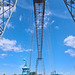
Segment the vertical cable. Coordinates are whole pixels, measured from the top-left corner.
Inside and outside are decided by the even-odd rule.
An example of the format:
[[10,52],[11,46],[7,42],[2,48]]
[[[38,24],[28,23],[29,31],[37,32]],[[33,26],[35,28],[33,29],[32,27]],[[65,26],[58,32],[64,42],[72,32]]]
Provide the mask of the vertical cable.
[[9,1],[9,17],[10,15],[10,0]]
[[32,34],[31,44],[31,48],[30,57],[30,65],[29,66],[31,72],[32,59],[32,53],[33,47],[33,43],[34,31],[34,13],[33,15],[33,20],[32,31],[33,31]]
[[3,32],[4,30],[4,0],[3,1]]

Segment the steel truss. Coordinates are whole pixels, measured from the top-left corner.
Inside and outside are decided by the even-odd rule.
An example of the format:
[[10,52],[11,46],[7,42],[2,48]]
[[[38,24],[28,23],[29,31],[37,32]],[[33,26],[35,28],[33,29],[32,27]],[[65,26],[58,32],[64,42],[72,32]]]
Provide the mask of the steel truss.
[[67,8],[69,11],[75,23],[75,0],[64,0],[65,3]]
[[1,38],[3,34],[8,23],[14,8],[16,4],[17,0],[0,0],[0,38]]
[[[43,32],[44,24],[44,20],[45,6],[45,0],[33,0],[34,5],[34,9],[35,21],[36,30],[37,44],[38,56],[36,66],[36,73],[37,75],[38,63],[39,61],[43,61],[42,54],[42,50],[43,42]],[[43,69],[44,73],[44,75],[45,75],[45,69]],[[43,62],[41,63],[44,64]],[[44,65],[43,66],[44,68]]]

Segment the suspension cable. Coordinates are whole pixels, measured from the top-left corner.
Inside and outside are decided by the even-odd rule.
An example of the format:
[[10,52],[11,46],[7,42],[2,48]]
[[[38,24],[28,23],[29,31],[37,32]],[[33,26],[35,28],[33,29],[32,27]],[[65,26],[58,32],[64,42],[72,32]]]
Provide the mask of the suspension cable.
[[[32,59],[32,55],[33,49],[33,44],[34,32],[34,13],[33,15],[33,20],[32,31],[31,43],[31,47],[30,58],[30,62],[29,67],[31,72]],[[32,73],[30,74],[32,75]]]
[[[47,52],[49,57],[49,63],[52,65],[50,66],[51,68],[52,73],[55,69],[53,61],[53,56],[52,53],[53,55],[52,50],[51,38],[51,34],[50,36],[51,30],[51,24],[50,26],[50,30],[49,28],[45,30],[47,31],[45,32],[50,32],[49,35],[47,33],[48,37],[47,42],[48,48]],[[50,43],[50,44],[49,45],[49,43]]]

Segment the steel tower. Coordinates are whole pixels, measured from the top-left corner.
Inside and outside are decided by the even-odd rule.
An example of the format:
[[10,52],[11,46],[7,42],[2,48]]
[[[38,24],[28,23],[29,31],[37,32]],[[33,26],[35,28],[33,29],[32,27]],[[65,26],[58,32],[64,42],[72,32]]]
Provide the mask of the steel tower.
[[14,8],[16,4],[17,0],[0,0],[0,38],[1,38],[5,30],[6,26],[7,25],[12,14]]
[[42,53],[43,39],[43,32],[44,24],[44,20],[45,6],[45,0],[33,0],[34,6],[34,11],[35,19],[36,33],[37,43],[38,57],[36,63],[36,75],[37,75],[37,73],[39,61],[41,61],[41,62],[43,66],[41,67],[43,67],[43,71],[44,75],[45,75],[45,72],[44,61],[42,57]]
[[64,0],[65,3],[67,8],[69,11],[75,23],[75,0]]

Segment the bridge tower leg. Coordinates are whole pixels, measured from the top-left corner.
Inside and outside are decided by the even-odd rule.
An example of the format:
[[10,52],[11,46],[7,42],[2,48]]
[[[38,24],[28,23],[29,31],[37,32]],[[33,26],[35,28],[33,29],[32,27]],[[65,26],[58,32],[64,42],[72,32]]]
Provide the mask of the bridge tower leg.
[[44,20],[45,6],[45,0],[33,0],[34,6],[34,11],[35,19],[36,33],[37,44],[38,56],[36,63],[36,75],[38,74],[37,69],[38,71],[38,65],[40,61],[42,64],[43,70],[43,74],[45,75],[45,70],[44,63],[44,59],[42,57],[42,53],[43,39],[43,32],[44,24]]

